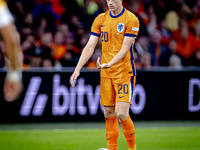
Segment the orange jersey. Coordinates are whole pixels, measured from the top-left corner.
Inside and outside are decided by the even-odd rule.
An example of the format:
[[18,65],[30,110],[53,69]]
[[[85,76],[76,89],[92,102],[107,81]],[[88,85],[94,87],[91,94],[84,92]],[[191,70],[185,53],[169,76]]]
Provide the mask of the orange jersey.
[[6,6],[6,4],[5,0],[0,0],[0,10],[1,8]]
[[[135,37],[136,38],[138,34],[139,28],[139,21],[136,16],[129,11],[124,8],[123,8],[122,12],[118,15],[117,16],[113,16],[109,10],[106,12],[101,14],[94,20],[91,31],[91,35],[97,36],[101,36],[102,46],[102,58],[101,63],[109,63],[117,53],[121,50],[123,42],[125,36]],[[108,69],[101,69],[101,77],[114,78],[119,78],[125,76],[134,76],[136,75],[136,71],[135,66],[133,59],[133,45],[132,45],[129,52],[127,54],[124,58],[114,65]]]

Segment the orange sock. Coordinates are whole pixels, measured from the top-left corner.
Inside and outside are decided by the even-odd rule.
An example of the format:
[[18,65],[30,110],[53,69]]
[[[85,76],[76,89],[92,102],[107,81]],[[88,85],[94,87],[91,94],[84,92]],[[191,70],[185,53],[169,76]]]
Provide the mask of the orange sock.
[[123,132],[129,148],[129,150],[136,150],[136,145],[135,134],[135,130],[134,125],[130,117],[129,115],[125,120],[119,122],[121,123]]
[[118,121],[116,116],[114,117],[110,117],[106,118],[106,135],[107,145],[109,150],[114,150],[118,149],[118,144],[119,128]]

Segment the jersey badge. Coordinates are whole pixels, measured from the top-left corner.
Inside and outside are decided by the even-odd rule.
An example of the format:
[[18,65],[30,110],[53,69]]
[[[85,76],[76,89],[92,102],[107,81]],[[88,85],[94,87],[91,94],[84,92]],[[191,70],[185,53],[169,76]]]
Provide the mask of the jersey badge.
[[117,31],[120,32],[122,32],[124,30],[124,26],[126,26],[122,23],[118,23],[117,27]]

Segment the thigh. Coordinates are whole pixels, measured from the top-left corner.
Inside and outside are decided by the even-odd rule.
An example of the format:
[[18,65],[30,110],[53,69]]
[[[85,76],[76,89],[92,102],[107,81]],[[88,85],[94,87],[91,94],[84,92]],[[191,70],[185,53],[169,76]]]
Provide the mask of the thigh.
[[101,77],[100,86],[100,92],[101,98],[100,103],[104,106],[115,106],[115,97],[116,95],[114,87],[112,81],[112,79],[108,78]]
[[125,102],[131,104],[132,104],[132,97],[133,91],[135,84],[135,79],[136,77],[127,76],[122,78],[113,79],[114,86],[116,94],[116,98],[115,96],[116,102]]

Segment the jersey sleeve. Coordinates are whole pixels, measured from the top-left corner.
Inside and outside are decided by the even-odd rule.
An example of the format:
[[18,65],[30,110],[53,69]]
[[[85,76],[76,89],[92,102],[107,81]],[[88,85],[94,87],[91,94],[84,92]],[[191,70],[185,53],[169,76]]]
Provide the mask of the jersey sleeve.
[[102,15],[100,15],[96,17],[93,23],[91,30],[91,35],[97,36],[100,37],[101,31],[101,17],[100,16]]
[[139,30],[139,21],[137,17],[136,16],[132,16],[134,17],[130,17],[133,19],[130,19],[127,23],[126,27],[125,36],[128,36],[137,38]]

